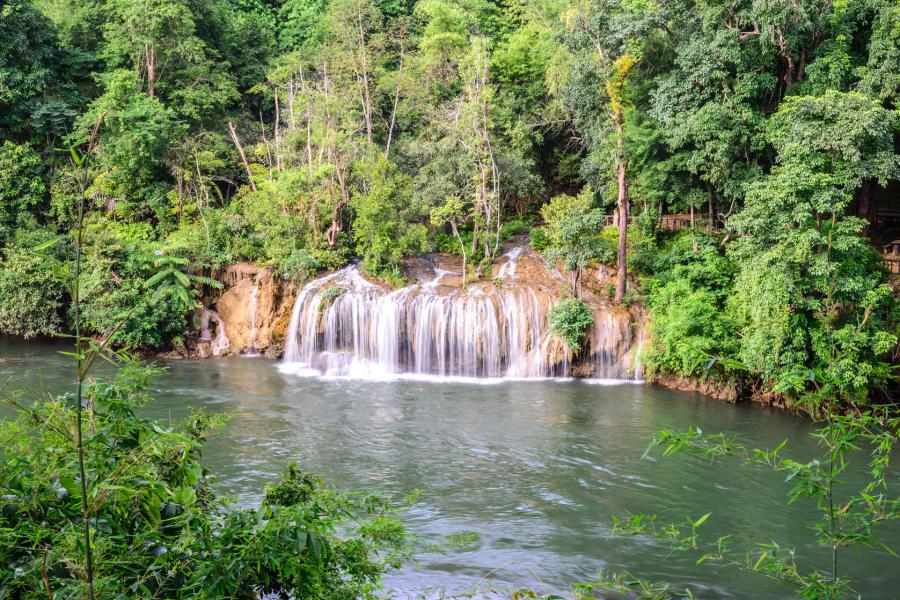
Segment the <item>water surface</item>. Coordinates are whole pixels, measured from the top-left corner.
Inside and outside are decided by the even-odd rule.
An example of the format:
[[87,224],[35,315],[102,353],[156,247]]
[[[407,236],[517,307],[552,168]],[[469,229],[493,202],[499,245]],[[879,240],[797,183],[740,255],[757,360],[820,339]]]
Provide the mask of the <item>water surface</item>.
[[[232,419],[213,437],[204,460],[218,476],[218,487],[247,505],[260,499],[261,488],[292,460],[342,489],[366,488],[394,493],[423,489],[421,501],[406,518],[410,529],[432,543],[454,533],[474,532],[473,540],[444,554],[430,553],[385,581],[396,597],[417,596],[428,588],[460,593],[474,589],[527,587],[543,592],[565,592],[572,582],[588,580],[600,570],[632,572],[654,580],[693,585],[701,598],[791,598],[791,591],[759,577],[712,565],[695,566],[696,554],[670,554],[664,546],[647,538],[612,537],[610,516],[650,511],[669,521],[713,511],[703,530],[709,539],[732,532],[736,549],[752,542],[798,543],[799,560],[823,561],[806,526],[814,511],[809,502],[785,506],[787,488],[778,474],[734,464],[702,465],[688,458],[641,457],[654,430],[698,426],[707,432],[726,432],[751,445],[774,446],[786,437],[801,458],[813,453],[810,422],[783,412],[752,406],[734,406],[692,395],[639,385],[602,386],[576,381],[507,382],[493,385],[412,381],[380,382],[306,378],[279,372],[277,363],[260,357],[169,362],[146,413],[160,419],[178,419],[194,408],[231,413]],[[14,374],[19,384],[51,392],[61,390],[70,377],[66,358],[56,354],[61,346],[0,339],[0,357],[22,361],[0,365],[0,379]],[[856,585],[866,598],[897,598],[899,561],[880,551],[845,556],[841,562],[864,576]],[[900,547],[900,531],[895,527],[885,538]]]

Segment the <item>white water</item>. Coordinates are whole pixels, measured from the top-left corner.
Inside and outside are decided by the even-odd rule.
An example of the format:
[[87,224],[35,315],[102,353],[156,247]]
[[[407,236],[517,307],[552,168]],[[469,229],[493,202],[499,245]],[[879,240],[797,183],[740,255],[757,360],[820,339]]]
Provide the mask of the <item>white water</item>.
[[[225,333],[224,323],[221,318],[215,311],[204,309],[201,314],[201,340],[211,340],[210,348],[213,356],[219,356],[223,350],[229,347],[230,342]],[[210,320],[214,321],[216,325],[216,337],[213,339],[210,332]]]
[[[530,288],[476,284],[464,289],[439,290],[442,276],[454,273],[437,269],[433,281],[392,291],[365,280],[355,266],[351,266],[306,284],[295,301],[287,333],[283,371],[306,376],[343,377],[370,379],[425,379],[442,381],[477,378],[479,383],[491,383],[507,379],[564,378],[572,376],[572,356],[550,332],[546,314],[556,299],[550,293]],[[594,377],[606,379],[630,378],[624,360],[633,342],[629,320],[616,312],[599,312],[589,338],[588,356],[584,359]],[[517,255],[510,255],[501,272],[503,278],[514,278]]]
[[523,246],[516,246],[508,252],[503,255],[503,256],[507,257],[507,261],[501,265],[498,271],[498,277],[501,279],[515,279],[517,267],[519,257],[523,254],[524,250]]

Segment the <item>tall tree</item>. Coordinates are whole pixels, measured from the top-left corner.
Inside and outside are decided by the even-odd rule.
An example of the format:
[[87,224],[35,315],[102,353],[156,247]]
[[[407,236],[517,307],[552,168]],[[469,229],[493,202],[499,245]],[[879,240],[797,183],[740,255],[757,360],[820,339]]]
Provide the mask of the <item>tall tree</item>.
[[[630,80],[641,57],[648,38],[663,22],[660,6],[651,0],[623,3],[616,0],[592,0],[579,3],[563,16],[565,27],[561,37],[570,53],[568,82],[563,89],[563,100],[572,113],[575,126],[582,135],[589,153],[589,168],[595,168],[605,175],[611,174],[616,184],[616,218],[619,229],[617,279],[615,302],[621,304],[626,290],[627,274],[627,230],[629,214],[627,159],[625,149],[625,112],[628,106]],[[603,190],[605,181],[596,181],[595,188]]]

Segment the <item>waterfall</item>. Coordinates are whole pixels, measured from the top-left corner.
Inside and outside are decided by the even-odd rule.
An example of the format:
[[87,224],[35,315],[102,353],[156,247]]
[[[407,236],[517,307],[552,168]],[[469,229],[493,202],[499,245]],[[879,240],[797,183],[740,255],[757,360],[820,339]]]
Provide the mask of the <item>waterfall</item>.
[[[436,268],[433,280],[392,291],[367,281],[354,265],[305,284],[297,295],[287,331],[283,370],[297,374],[373,378],[415,377],[516,378],[570,377],[573,357],[549,330],[546,314],[557,298],[539,286],[518,286],[496,283],[476,283],[464,289],[440,285],[442,277],[456,273]],[[632,343],[630,321],[620,313],[602,313],[590,336],[586,361],[597,377],[624,377],[626,373],[619,359],[626,354]],[[504,277],[515,278],[515,254],[503,266],[514,264],[502,273]]]
[[244,354],[246,356],[258,356],[257,344],[258,326],[257,321],[259,285],[255,281],[250,294],[249,305],[250,329],[248,337],[247,348]]
[[498,277],[501,279],[515,279],[517,267],[519,257],[524,253],[524,248],[521,246],[516,246],[508,252],[502,255],[507,258],[507,261],[501,265],[498,271]]
[[[204,309],[201,314],[201,340],[211,340],[210,349],[213,356],[219,356],[223,350],[229,347],[230,342],[225,333],[224,323],[219,315],[214,311],[208,309]],[[210,332],[210,320],[214,320],[216,327],[216,335],[213,339]]]

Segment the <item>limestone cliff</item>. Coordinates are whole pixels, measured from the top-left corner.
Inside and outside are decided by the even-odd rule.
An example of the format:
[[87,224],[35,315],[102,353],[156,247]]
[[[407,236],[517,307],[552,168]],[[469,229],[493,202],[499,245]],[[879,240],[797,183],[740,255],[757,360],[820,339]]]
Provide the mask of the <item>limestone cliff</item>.
[[[290,313],[295,287],[291,282],[275,277],[272,268],[258,267],[249,263],[236,263],[212,275],[223,284],[222,290],[210,290],[203,298],[204,309],[200,314],[201,327],[189,344],[192,354],[202,357],[241,354],[247,355],[260,354],[276,358],[283,350],[285,332]],[[204,332],[203,319],[209,320],[209,327]],[[204,316],[205,312],[212,316]]]

